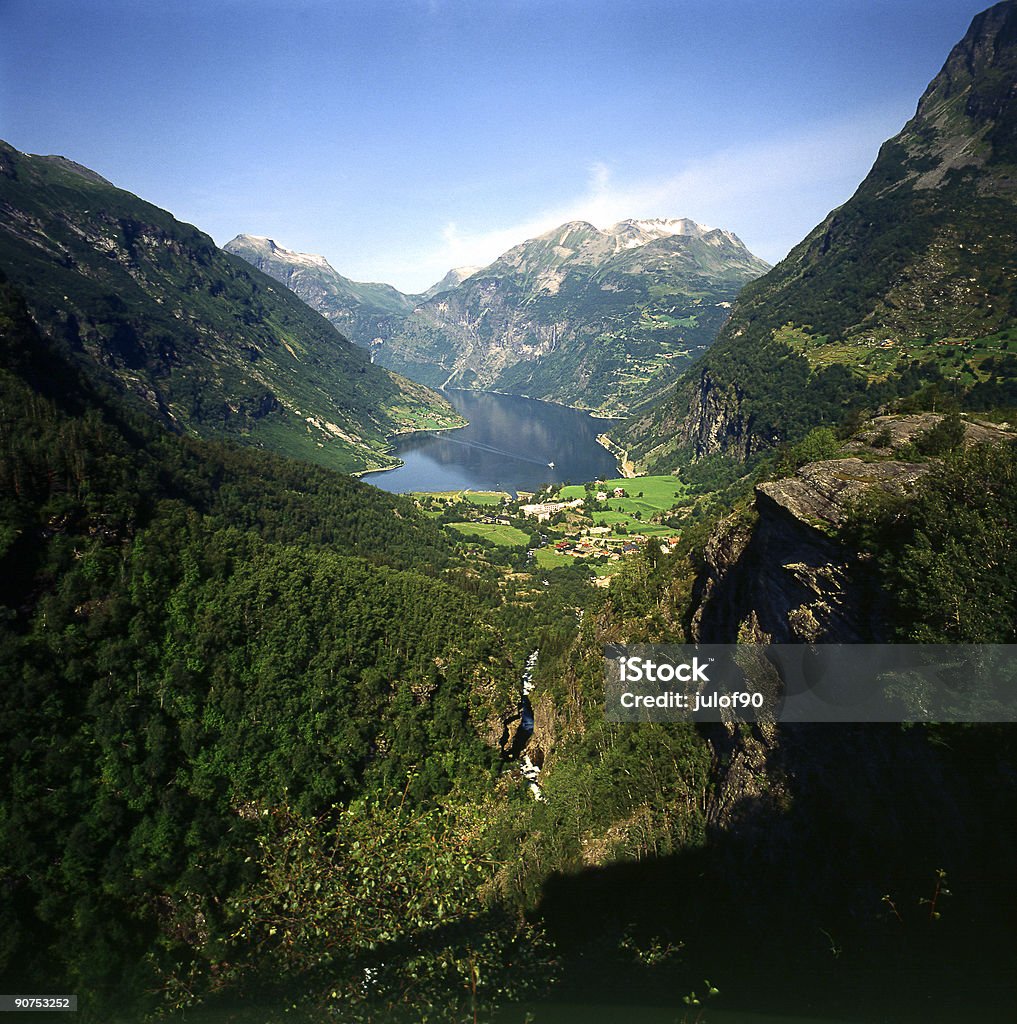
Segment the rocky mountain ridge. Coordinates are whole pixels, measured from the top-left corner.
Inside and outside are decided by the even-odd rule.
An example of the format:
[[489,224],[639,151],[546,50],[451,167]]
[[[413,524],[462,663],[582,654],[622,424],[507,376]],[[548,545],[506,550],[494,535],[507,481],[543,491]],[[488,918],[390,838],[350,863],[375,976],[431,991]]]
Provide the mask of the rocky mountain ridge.
[[628,408],[640,395],[663,388],[681,367],[711,343],[743,283],[766,269],[731,232],[706,228],[686,220],[622,221],[603,231],[584,221],[569,222],[514,247],[454,289],[419,305],[401,328],[378,349],[377,358],[412,377],[435,383],[484,388],[557,401],[609,414]]
[[243,259],[283,284],[333,324],[342,334],[362,347],[369,348],[375,339],[393,331],[400,318],[411,313],[420,296],[405,295],[389,284],[356,282],[338,273],[322,255],[298,252],[281,246],[274,239],[241,233],[226,244],[224,250]]
[[640,396],[663,389],[679,370],[712,342],[742,284],[768,269],[731,232],[701,226],[688,219],[624,220],[602,231],[585,221],[570,222],[513,247],[487,267],[455,270],[418,297],[354,283],[336,273],[322,258],[290,253],[270,240],[240,235],[225,247],[280,280],[372,352],[374,360],[425,384],[484,388],[551,400],[608,413],[626,409]]

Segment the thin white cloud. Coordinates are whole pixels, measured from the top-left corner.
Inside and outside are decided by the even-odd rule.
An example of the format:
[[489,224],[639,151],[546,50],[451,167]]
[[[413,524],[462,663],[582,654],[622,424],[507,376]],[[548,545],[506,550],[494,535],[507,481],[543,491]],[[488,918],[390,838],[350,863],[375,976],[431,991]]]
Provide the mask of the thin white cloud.
[[775,263],[833,207],[846,200],[870,167],[882,142],[901,128],[900,105],[847,121],[751,146],[735,146],[687,161],[675,174],[654,178],[638,178],[601,161],[594,163],[577,197],[571,202],[543,210],[525,220],[495,227],[465,226],[455,221],[445,225],[434,245],[393,270],[416,281],[437,280],[451,267],[487,265],[513,246],[571,220],[585,220],[602,229],[625,218],[687,217],[737,232],[755,253]]

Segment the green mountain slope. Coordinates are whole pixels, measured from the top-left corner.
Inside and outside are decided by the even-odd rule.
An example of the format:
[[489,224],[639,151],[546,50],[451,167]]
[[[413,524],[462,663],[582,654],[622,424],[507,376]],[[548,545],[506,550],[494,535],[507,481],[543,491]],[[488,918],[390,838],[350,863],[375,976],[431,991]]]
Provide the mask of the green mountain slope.
[[183,985],[205,984],[191,971],[195,956],[220,959],[231,915],[256,882],[257,837],[293,814],[322,815],[336,802],[396,790],[410,806],[449,788],[453,778],[482,770],[493,758],[478,737],[485,706],[493,699],[491,666],[504,658],[500,638],[471,596],[436,577],[452,556],[448,537],[409,502],[323,468],[249,449],[173,435],[93,380],[39,333],[19,295],[0,281],[0,677],[6,710],[0,730],[0,848],[4,865],[0,978],[8,985],[52,986],[79,993],[85,1021],[141,1019],[133,999],[183,1001]]
[[164,424],[205,437],[224,436],[347,471],[373,467],[389,462],[386,435],[420,424],[455,420],[449,406],[427,390],[383,371],[290,293],[237,258],[221,252],[205,234],[63,158],[28,156],[0,143],[0,267],[25,296],[35,319],[51,337],[115,379]]
[[618,435],[638,460],[658,468],[684,456],[725,452],[743,457],[780,439],[795,439],[816,423],[837,420],[853,407],[876,404],[934,381],[974,408],[1013,404],[1012,329],[1017,321],[1017,147],[1017,6],[1007,1],[979,15],[922,97],[916,113],[898,136],[883,145],[871,171],[850,200],[834,211],[770,273],[745,288],[715,346],[663,402],[642,409]]

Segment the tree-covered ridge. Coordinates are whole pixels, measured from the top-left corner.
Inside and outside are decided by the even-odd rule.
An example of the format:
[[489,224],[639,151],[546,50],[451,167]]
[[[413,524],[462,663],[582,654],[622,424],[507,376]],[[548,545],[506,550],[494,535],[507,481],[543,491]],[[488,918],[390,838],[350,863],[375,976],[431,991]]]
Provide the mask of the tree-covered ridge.
[[415,512],[412,502],[327,470],[255,450],[174,436],[123,404],[115,390],[98,383],[37,333],[21,297],[8,285],[0,286],[0,347],[7,404],[2,427],[5,523],[11,532],[5,536],[4,553],[21,536],[26,550],[52,540],[59,532],[46,524],[67,522],[72,528],[118,537],[147,524],[159,502],[176,501],[219,524],[249,529],[269,541],[335,546],[339,551],[402,568],[413,566],[424,572],[438,572],[449,558],[449,544],[437,528]]
[[206,437],[225,437],[345,471],[386,464],[386,434],[422,424],[457,421],[447,404],[426,389],[383,371],[290,293],[242,261],[220,251],[208,236],[91,173],[59,158],[30,157],[0,143],[0,199],[5,215],[0,237],[0,267],[25,296],[36,320],[66,350],[88,358],[82,363],[117,378],[128,395],[167,425]]
[[195,956],[205,964],[227,929],[226,900],[241,897],[251,880],[262,811],[285,805],[311,817],[358,795],[399,789],[412,807],[489,768],[492,753],[478,738],[493,707],[505,701],[497,682],[506,659],[503,642],[471,596],[433,578],[452,553],[445,536],[406,501],[315,467],[172,436],[102,392],[40,337],[18,296],[5,285],[0,313],[0,674],[5,692],[0,842],[4,850],[4,934],[0,972],[13,983],[34,979],[93,994],[118,992],[131,998],[178,975]]
[[[1017,244],[1017,195],[1012,184],[1017,171],[1007,129],[1014,116],[1017,75],[1017,7],[1008,1],[980,15],[925,94],[912,121],[881,149],[873,167],[852,198],[835,210],[773,270],[744,288],[715,346],[658,407],[641,409],[619,436],[641,457],[662,445],[655,464],[674,463],[681,449],[700,455],[723,450],[741,456],[782,439],[798,440],[813,425],[834,420],[848,410],[906,393],[904,375],[910,371],[910,382],[942,377],[959,396],[980,388],[970,407],[984,408],[989,384],[999,383],[1017,321],[1017,281],[1012,260]],[[993,397],[999,405],[1013,404],[1012,388]],[[703,407],[708,394],[714,406]]]

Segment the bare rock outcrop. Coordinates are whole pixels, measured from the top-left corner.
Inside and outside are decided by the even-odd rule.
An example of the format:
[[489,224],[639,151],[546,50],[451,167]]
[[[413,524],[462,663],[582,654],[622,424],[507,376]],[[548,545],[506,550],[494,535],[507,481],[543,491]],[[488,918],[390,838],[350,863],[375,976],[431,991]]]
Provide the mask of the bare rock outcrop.
[[909,490],[931,467],[929,463],[913,463],[893,461],[869,462],[853,457],[811,463],[801,468],[796,475],[782,480],[760,484],[756,489],[757,507],[765,508],[768,502],[793,520],[822,530],[840,525],[851,502],[873,487],[888,491]]
[[850,503],[868,490],[907,491],[932,465],[893,461],[867,462],[854,457],[807,464],[792,477],[759,485],[756,490],[756,521],[751,525],[742,517],[725,519],[705,548],[706,569],[700,580],[697,607],[692,624],[693,638],[700,642],[717,642],[834,643],[877,642],[886,639],[881,600],[866,562],[838,540],[833,529],[842,522]]

